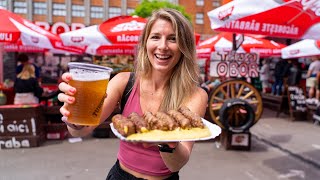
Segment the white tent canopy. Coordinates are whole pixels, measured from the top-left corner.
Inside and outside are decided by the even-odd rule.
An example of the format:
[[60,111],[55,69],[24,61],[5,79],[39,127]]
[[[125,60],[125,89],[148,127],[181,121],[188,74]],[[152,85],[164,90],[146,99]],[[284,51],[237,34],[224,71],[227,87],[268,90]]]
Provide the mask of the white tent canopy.
[[282,56],[282,58],[286,59],[291,58],[305,57],[309,56],[320,55],[320,40],[306,39],[304,40],[303,40],[293,44],[286,47],[281,50]]

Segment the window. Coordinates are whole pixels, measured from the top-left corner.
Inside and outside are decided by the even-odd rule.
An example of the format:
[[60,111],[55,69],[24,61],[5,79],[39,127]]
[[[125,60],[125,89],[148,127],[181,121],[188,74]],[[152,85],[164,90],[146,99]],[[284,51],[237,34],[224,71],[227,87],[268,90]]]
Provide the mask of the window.
[[46,15],[47,13],[46,3],[44,2],[34,2],[33,5],[33,14]]
[[132,8],[127,8],[127,15],[130,15],[136,10]]
[[202,13],[196,13],[196,24],[203,24],[204,22],[204,14]]
[[109,10],[109,18],[115,17],[116,16],[120,16],[121,14],[121,8],[117,7],[110,7]]
[[85,17],[85,9],[83,5],[72,5],[72,13],[71,13],[73,17]]
[[19,2],[15,1],[13,5],[14,7],[14,13],[26,14],[27,12],[27,3],[25,2]]
[[5,0],[0,0],[0,6],[6,8],[7,8],[7,1]]
[[196,0],[196,5],[199,6],[204,6],[204,0]]
[[53,15],[60,16],[66,16],[66,8],[65,4],[58,3],[54,3],[53,6]]
[[101,7],[95,6],[91,6],[90,11],[91,9],[90,13],[90,17],[93,18],[103,18],[103,8]]
[[220,4],[220,0],[213,0],[213,4],[212,2],[213,7],[218,7],[222,4]]

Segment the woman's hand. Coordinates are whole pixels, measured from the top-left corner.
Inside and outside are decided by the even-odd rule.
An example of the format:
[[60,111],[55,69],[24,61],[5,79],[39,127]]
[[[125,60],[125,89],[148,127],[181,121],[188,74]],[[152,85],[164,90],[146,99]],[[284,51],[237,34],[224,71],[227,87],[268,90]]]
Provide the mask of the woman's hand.
[[70,115],[70,111],[68,111],[67,106],[68,108],[68,104],[70,104],[74,103],[75,99],[73,95],[76,93],[76,89],[68,84],[69,81],[72,80],[72,77],[70,73],[64,73],[62,76],[62,81],[59,85],[59,90],[63,92],[58,94],[58,100],[65,103],[64,104],[60,109],[60,113],[64,116],[67,117]]
[[63,116],[61,119],[66,125],[74,130],[79,130],[86,126],[79,125],[76,125],[68,122],[68,117],[70,114],[70,113],[67,109],[68,104],[72,104],[75,100],[76,99],[72,96],[75,94],[76,90],[76,89],[68,84],[68,83],[72,78],[70,73],[64,73],[62,76],[62,82],[58,85],[60,91],[65,92],[63,93],[59,93],[58,96],[59,101],[64,102],[64,105],[60,108],[60,112]]

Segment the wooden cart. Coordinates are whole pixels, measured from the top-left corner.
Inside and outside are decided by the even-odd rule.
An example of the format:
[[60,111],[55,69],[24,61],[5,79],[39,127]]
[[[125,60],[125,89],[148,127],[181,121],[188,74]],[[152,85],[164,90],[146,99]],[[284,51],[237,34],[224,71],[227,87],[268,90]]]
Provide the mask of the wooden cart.
[[251,145],[250,140],[250,133],[249,129],[260,119],[263,111],[263,107],[262,98],[260,92],[250,83],[241,79],[241,77],[258,77],[259,75],[258,71],[259,67],[258,65],[259,59],[257,54],[251,53],[240,53],[231,52],[227,53],[217,53],[211,56],[210,71],[210,75],[217,77],[225,76],[229,78],[229,80],[221,82],[221,84],[214,88],[209,94],[208,111],[211,120],[222,128],[223,130],[221,137],[221,142],[225,145],[226,149],[242,149],[249,150]]

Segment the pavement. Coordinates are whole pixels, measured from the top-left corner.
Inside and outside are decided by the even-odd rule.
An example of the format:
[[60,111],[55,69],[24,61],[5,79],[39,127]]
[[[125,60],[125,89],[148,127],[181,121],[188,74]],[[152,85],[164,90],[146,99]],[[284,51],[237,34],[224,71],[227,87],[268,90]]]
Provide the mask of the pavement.
[[263,117],[251,130],[252,134],[259,139],[300,159],[307,162],[320,169],[320,126],[313,123],[315,122],[305,120],[293,121],[289,116],[281,113],[279,118],[275,118],[276,113],[267,109]]
[[[316,125],[309,121],[291,121],[288,115],[282,114],[276,118],[276,112],[265,109],[262,118],[249,130],[252,134],[251,151],[227,150],[219,143],[218,139],[209,141],[196,142],[192,154],[188,163],[180,172],[180,179],[192,180],[197,179],[209,180],[214,179],[231,180],[235,179],[240,180],[262,180],[279,179],[308,180],[319,179],[320,175],[320,126]],[[71,180],[75,179],[80,180],[96,180],[105,179],[108,172],[116,160],[116,156],[119,144],[119,140],[115,138],[93,138],[92,136],[83,138],[78,142],[72,142],[69,140],[80,140],[75,139],[55,140],[47,141],[39,147],[20,149],[8,149],[0,150],[0,180],[16,180],[20,179],[31,180]]]

